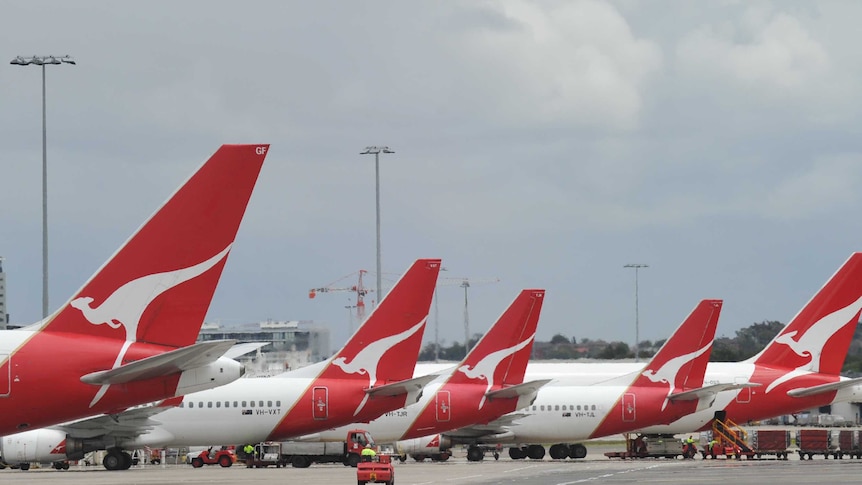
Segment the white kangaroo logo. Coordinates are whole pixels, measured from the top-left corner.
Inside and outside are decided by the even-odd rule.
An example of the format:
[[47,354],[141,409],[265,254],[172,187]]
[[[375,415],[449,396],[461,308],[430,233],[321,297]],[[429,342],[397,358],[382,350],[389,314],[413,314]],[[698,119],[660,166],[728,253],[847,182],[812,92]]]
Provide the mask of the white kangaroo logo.
[[536,333],[521,342],[509,348],[503,349],[489,354],[482,359],[471,368],[469,365],[463,365],[458,368],[458,371],[463,373],[467,377],[471,379],[485,379],[487,382],[486,390],[481,399],[478,408],[481,410],[486,399],[485,395],[494,385],[494,375],[499,364],[507,357],[522,349],[532,341]]
[[[125,331],[125,341],[111,369],[119,367],[127,350],[136,339],[141,316],[154,299],[164,292],[207,271],[224,258],[231,247],[230,243],[226,248],[207,260],[187,268],[144,276],[131,281],[119,287],[96,308],[89,306],[95,300],[91,297],[80,297],[70,301],[70,306],[80,310],[85,318],[93,325],[105,324],[114,329],[123,327]],[[104,384],[99,390],[90,404],[92,408],[106,393],[111,384]]]
[[661,410],[664,410],[674,389],[677,376],[684,365],[698,357],[708,350],[712,344],[712,340],[702,348],[693,352],[679,356],[669,360],[658,369],[654,371],[649,369],[641,373],[651,381],[655,383],[665,383],[668,387],[667,395],[663,402]]
[[769,393],[774,387],[795,377],[810,372],[819,373],[821,356],[826,342],[838,331],[850,322],[853,317],[862,309],[862,296],[849,305],[825,316],[807,328],[799,336],[799,331],[795,330],[781,334],[774,339],[773,344],[782,344],[787,346],[796,354],[801,357],[809,357],[810,361],[791,370],[772,382],[764,392]]
[[[345,357],[338,357],[332,361],[332,365],[338,366],[347,374],[356,374],[363,375],[367,374],[369,378],[369,388],[373,387],[377,380],[377,370],[381,358],[391,349],[396,345],[404,341],[416,333],[425,323],[426,319],[422,318],[417,324],[401,333],[382,338],[366,346],[347,363]],[[361,411],[368,399],[367,392],[354,413],[354,417]]]

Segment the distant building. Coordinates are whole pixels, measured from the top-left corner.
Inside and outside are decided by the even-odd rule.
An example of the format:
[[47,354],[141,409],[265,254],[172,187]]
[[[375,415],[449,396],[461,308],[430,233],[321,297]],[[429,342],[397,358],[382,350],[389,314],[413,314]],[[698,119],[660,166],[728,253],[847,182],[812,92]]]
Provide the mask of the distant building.
[[297,368],[313,363],[323,361],[331,356],[329,328],[309,321],[269,321],[236,325],[223,325],[212,323],[205,323],[202,327],[197,341],[232,339],[241,343],[250,342],[266,342],[270,343],[255,354],[250,354],[238,359],[246,365],[248,373],[259,375],[270,375]]
[[6,299],[6,278],[3,269],[3,264],[4,258],[0,256],[0,330],[5,330],[9,322],[9,316],[7,312]]

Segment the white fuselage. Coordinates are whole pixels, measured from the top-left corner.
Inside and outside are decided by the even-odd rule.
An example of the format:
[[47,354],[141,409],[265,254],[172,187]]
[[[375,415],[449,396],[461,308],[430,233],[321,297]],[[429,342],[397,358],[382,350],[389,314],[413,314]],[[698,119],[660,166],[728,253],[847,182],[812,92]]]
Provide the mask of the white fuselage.
[[267,440],[282,418],[307,389],[313,378],[281,378],[277,376],[262,378],[243,378],[221,387],[187,395],[180,406],[168,409],[152,418],[160,424],[150,431],[130,441],[120,443],[129,449],[139,446],[208,446],[214,444],[258,443]]
[[[551,383],[541,388],[534,404],[516,412],[523,415],[507,428],[512,432],[506,434],[505,442],[544,442],[581,440],[589,438],[592,432],[622,392],[619,387],[605,385],[625,375],[633,375],[642,371],[646,365],[641,363],[560,363],[530,362],[524,380],[553,379]],[[650,433],[686,433],[703,428],[714,418],[716,411],[732,409],[745,411],[749,406],[752,415],[760,416],[774,408],[773,416],[795,412],[793,399],[785,395],[778,395],[773,399],[767,399],[765,386],[719,392],[710,406],[698,406],[703,409],[678,419],[670,424],[644,426],[634,422],[631,431]],[[729,363],[708,363],[703,386],[732,383],[749,383],[756,370],[753,362],[733,362]],[[857,399],[862,392],[862,387],[855,386],[840,390],[833,398],[823,396],[827,403]],[[435,372],[452,364],[419,364],[416,369],[417,373]]]

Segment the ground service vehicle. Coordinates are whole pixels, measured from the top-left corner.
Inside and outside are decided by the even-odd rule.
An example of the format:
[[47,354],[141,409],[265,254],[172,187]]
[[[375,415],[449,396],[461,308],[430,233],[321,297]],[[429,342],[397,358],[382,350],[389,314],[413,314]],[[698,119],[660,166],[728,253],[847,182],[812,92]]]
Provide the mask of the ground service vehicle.
[[395,472],[389,455],[379,455],[368,461],[360,461],[357,467],[357,485],[364,485],[368,483],[384,483],[388,485],[394,485],[395,481]]
[[378,448],[374,443],[373,439],[367,431],[360,429],[348,430],[345,442],[312,442],[290,441],[278,443],[278,456],[276,466],[285,466],[289,464],[296,468],[305,468],[314,463],[341,463],[347,466],[356,467],[359,462],[362,449],[369,443],[378,452]]
[[202,467],[205,465],[213,465],[217,464],[223,467],[231,467],[235,460],[235,456],[234,452],[226,447],[223,447],[218,450],[213,450],[211,446],[209,449],[198,452],[195,456],[189,456],[189,462],[193,467],[198,468]]
[[[275,465],[277,469],[287,465],[281,457],[281,444],[276,442],[265,442],[254,445],[254,453],[250,455],[243,452],[239,454],[238,458],[244,460],[248,468],[265,468],[271,465]],[[240,451],[244,448],[238,448]]]
[[663,458],[674,459],[680,456],[685,457],[684,451],[682,443],[672,435],[637,435],[636,437],[627,439],[627,450],[624,452],[606,452],[605,455],[609,458],[633,459],[636,458]]

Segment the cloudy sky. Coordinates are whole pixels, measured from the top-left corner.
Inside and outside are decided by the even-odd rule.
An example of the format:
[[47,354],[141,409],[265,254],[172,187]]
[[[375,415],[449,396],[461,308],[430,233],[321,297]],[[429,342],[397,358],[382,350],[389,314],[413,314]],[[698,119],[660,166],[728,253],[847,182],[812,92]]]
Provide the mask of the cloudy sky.
[[[726,299],[718,334],[732,337],[738,329],[763,320],[788,321],[853,251],[862,250],[862,148],[860,142],[862,83],[858,2],[419,1],[75,2],[25,0],[0,3],[0,208],[0,251],[8,281],[8,305],[12,323],[31,323],[41,318],[41,69],[7,64],[16,55],[71,54],[79,63],[47,68],[51,309],[61,305],[221,143],[268,142],[272,147],[207,319],[235,323],[273,319],[310,319],[331,325],[334,347],[345,341],[350,294],[333,293],[310,300],[307,291],[362,269],[375,270],[374,158],[358,155],[366,145],[388,145],[397,153],[381,157],[382,263],[386,281],[392,281],[418,257],[442,257],[448,278],[502,279],[469,288],[470,330],[484,331],[523,287],[548,289],[538,335],[634,341],[634,273],[625,263],[649,264],[639,272],[640,338],[666,338],[701,298]],[[463,339],[463,290],[451,281],[438,289],[440,333],[445,343]]]

